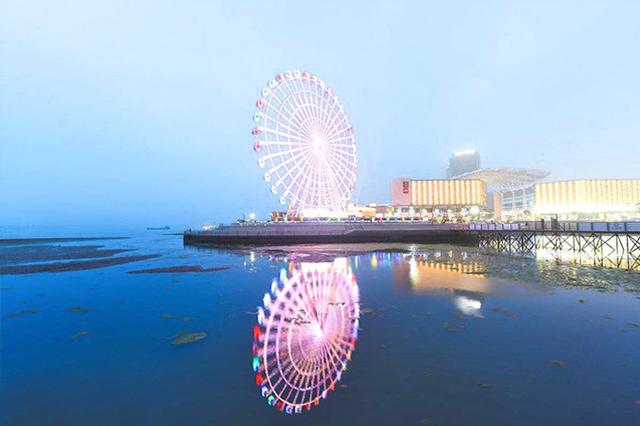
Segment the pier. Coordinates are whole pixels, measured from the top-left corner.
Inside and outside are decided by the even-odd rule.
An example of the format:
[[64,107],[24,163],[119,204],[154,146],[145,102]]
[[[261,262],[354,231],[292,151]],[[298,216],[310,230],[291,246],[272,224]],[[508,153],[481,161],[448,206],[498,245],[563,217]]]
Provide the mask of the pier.
[[600,267],[612,267],[631,270],[640,270],[640,222],[575,222],[537,221],[508,224],[470,224],[468,232],[477,235],[478,247],[499,253],[515,254]]
[[188,245],[207,245],[212,246],[235,245],[282,245],[305,244],[350,243],[449,243],[472,245],[479,243],[477,234],[468,232],[470,228],[465,224],[436,224],[425,222],[271,222],[267,223],[232,224],[220,226],[212,230],[202,231],[185,231],[184,236],[184,243]]
[[219,226],[211,230],[200,231],[186,230],[183,239],[185,245],[208,246],[275,246],[305,244],[389,243],[438,244],[457,244],[477,247],[498,253],[522,255],[592,265],[634,270],[640,270],[640,222],[580,222],[534,221],[528,222],[497,224],[489,223],[457,224],[453,223],[436,224],[427,222],[289,222],[241,223]]

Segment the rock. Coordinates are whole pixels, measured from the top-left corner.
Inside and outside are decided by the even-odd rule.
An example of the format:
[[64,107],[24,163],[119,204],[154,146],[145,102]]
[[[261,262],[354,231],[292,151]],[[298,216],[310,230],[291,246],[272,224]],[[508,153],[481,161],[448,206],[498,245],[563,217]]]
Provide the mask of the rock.
[[481,388],[486,389],[490,387],[490,385],[488,383],[480,381],[481,382],[477,382],[477,385]]
[[200,265],[181,265],[177,266],[172,266],[168,267],[158,268],[139,270],[128,271],[127,274],[138,274],[161,273],[180,273],[193,272],[200,273],[213,272],[224,271],[230,269],[230,267],[226,266],[207,268],[205,268]]
[[36,314],[40,311],[37,309],[25,309],[23,310],[11,312],[5,315],[6,318],[10,318],[22,316],[32,314]]
[[192,333],[180,332],[170,343],[173,345],[182,345],[192,343],[203,339],[207,337],[207,332],[200,332]]
[[442,325],[443,328],[448,331],[453,333],[457,332],[460,327],[454,324],[446,322],[445,321]]
[[86,313],[91,311],[91,309],[77,306],[75,306],[68,309],[67,308],[67,312],[74,313]]
[[171,319],[175,318],[175,315],[171,314],[161,314],[160,317],[164,319]]
[[565,362],[562,361],[557,359],[554,359],[549,361],[551,365],[558,367],[564,367],[566,366]]
[[24,264],[4,266],[0,266],[0,275],[5,274],[10,275],[39,273],[50,272],[67,272],[74,271],[95,269],[152,259],[161,256],[158,254],[151,255],[129,256],[122,256],[98,259],[92,259],[84,261],[63,262]]
[[75,340],[88,334],[89,332],[85,330],[83,330],[76,333],[71,336],[71,339]]

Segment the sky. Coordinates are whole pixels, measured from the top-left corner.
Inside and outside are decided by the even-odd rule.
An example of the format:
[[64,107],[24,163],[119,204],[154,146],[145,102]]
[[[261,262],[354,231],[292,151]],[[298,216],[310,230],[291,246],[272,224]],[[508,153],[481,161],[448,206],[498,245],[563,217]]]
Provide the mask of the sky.
[[252,210],[263,218],[281,208],[262,178],[252,146],[252,117],[259,92],[276,73],[288,69],[306,69],[322,78],[340,98],[352,123],[358,147],[358,172],[354,202],[388,202],[393,177],[442,178],[452,152],[476,148],[485,167],[526,167],[547,170],[553,179],[590,178],[640,178],[640,1],[445,1],[439,2],[255,1],[59,1],[3,0],[0,19],[0,227],[125,229],[168,224],[178,228],[231,221]]

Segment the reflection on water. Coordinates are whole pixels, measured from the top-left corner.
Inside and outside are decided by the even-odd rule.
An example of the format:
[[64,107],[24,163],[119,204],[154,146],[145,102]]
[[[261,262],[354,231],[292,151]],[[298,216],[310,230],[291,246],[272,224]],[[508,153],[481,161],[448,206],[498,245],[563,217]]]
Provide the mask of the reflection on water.
[[[605,425],[640,425],[640,282],[637,272],[565,264],[446,245],[337,245],[239,249],[231,251],[184,248],[179,236],[146,236],[103,243],[108,250],[136,249],[140,254],[161,254],[159,258],[100,269],[46,274],[4,275],[0,277],[0,425],[266,425],[304,421],[305,426],[336,425]],[[203,270],[230,267],[212,272],[127,273],[137,269],[200,270],[188,266],[201,265]],[[282,415],[311,409],[318,401],[322,404],[302,417]],[[253,349],[255,373],[248,369]],[[257,324],[255,341],[247,335]],[[357,357],[348,360],[357,342]],[[333,387],[338,393],[322,400]],[[359,316],[364,316],[363,329],[358,329]],[[272,293],[269,289],[273,276],[277,279]]]
[[479,293],[487,293],[491,291],[492,284],[480,271],[485,270],[476,262],[470,264],[454,263],[441,263],[428,260],[418,255],[419,256],[412,256],[403,262],[394,263],[392,267],[395,284],[409,283],[414,291],[432,291],[436,289],[463,290],[471,291]]
[[499,254],[482,250],[443,246],[413,246],[402,252],[387,252],[381,251],[354,256],[354,265],[365,263],[373,269],[390,268],[393,274],[394,285],[402,286],[415,292],[427,292],[447,289],[451,291],[462,290],[478,293],[495,293],[506,289],[505,282],[519,281],[520,285],[530,289],[549,290],[555,287],[589,287],[602,291],[617,291],[622,290],[640,295],[640,276],[637,271],[613,268],[591,267],[580,264],[566,264],[560,261],[509,254]]
[[[468,262],[442,263],[429,260],[425,254],[415,253],[407,256],[402,262],[392,262],[393,281],[396,286],[405,286],[409,284],[413,292],[429,292],[447,290],[453,294],[453,304],[461,314],[478,318],[484,318],[481,309],[485,294],[497,291],[496,287],[498,283],[494,280],[490,280],[484,275],[486,268],[478,262],[470,261]],[[442,258],[442,254],[438,252],[438,258]]]
[[459,295],[455,297],[454,302],[456,306],[463,315],[472,316],[480,318],[484,317],[481,311],[483,298],[480,296],[473,295]]
[[342,258],[330,263],[301,263],[289,262],[287,271],[282,269],[279,280],[273,280],[270,292],[264,295],[263,306],[258,308],[256,324],[253,331],[252,359],[255,381],[268,404],[287,414],[298,413],[318,405],[320,400],[327,397],[328,391],[332,391],[346,369],[356,344],[359,321],[359,292],[357,283],[346,258]]
[[[360,269],[381,270],[390,270],[392,281],[395,287],[415,293],[450,293],[452,304],[461,315],[478,318],[484,318],[482,310],[487,295],[504,295],[528,291],[537,293],[551,291],[555,288],[588,287],[602,291],[617,291],[622,290],[640,295],[640,277],[636,271],[590,267],[510,254],[500,255],[477,249],[451,246],[407,245],[390,249],[379,247],[370,247],[378,251],[367,252],[357,251],[367,247],[349,247],[347,262],[356,272]],[[277,264],[285,264],[290,274],[302,259],[324,259],[337,257],[333,248],[326,246],[311,246],[300,252],[300,247],[291,247],[292,251],[250,251],[245,258],[245,268],[252,272],[254,263],[259,258],[265,257]]]

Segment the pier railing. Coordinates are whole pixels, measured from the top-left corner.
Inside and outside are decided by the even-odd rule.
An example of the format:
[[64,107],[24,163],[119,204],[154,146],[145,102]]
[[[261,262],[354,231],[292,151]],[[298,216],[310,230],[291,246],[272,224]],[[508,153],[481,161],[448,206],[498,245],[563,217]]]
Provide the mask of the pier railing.
[[593,222],[571,221],[524,221],[526,222],[508,223],[473,223],[469,224],[469,229],[476,231],[551,231],[574,232],[601,233],[640,233],[640,221],[612,222]]

